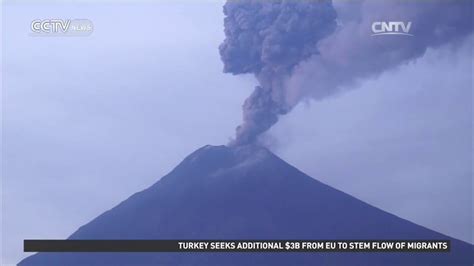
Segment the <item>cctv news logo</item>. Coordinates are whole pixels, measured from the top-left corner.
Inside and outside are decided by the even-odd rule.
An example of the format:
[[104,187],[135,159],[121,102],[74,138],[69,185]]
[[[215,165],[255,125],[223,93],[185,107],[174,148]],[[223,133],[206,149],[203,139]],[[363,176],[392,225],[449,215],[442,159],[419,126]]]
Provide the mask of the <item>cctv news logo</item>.
[[37,19],[32,21],[30,27],[32,36],[87,36],[91,34],[93,30],[93,25],[91,21],[87,19]]
[[372,22],[372,28],[371,26],[372,32],[373,34],[370,36],[391,35],[413,36],[415,36],[414,35],[410,33],[412,22],[392,21],[386,22],[382,21]]

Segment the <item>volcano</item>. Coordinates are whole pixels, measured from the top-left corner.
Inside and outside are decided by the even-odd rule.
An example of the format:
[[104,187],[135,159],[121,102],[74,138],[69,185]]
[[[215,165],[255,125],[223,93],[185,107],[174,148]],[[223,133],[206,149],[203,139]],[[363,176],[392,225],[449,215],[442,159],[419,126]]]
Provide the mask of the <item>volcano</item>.
[[433,231],[383,211],[314,179],[288,164],[265,148],[251,145],[233,147],[208,145],[201,148],[188,156],[173,170],[150,187],[133,195],[118,205],[102,214],[72,234],[68,239],[327,239],[384,239],[451,240],[451,251],[444,253],[428,253],[422,252],[398,253],[390,252],[368,253],[222,253],[38,253],[19,262],[20,266],[39,265],[51,266],[100,265],[418,265],[472,265],[472,245],[449,237]]

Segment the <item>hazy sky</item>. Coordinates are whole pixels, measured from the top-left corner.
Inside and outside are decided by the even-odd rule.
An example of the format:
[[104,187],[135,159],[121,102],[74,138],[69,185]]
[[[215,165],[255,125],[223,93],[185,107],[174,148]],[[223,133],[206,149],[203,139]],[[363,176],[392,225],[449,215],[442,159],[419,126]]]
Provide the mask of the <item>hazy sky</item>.
[[[186,155],[206,144],[225,144],[234,133],[234,127],[241,121],[241,104],[256,84],[252,76],[235,76],[223,74],[217,48],[223,38],[221,2],[192,4],[188,3],[179,4],[85,5],[6,5],[4,12],[4,65],[2,69],[4,82],[3,107],[2,201],[3,206],[2,259],[6,265],[13,264],[26,255],[21,251],[24,238],[65,238],[79,227],[134,193],[149,186],[179,163]],[[378,207],[442,233],[472,242],[472,55],[470,42],[466,42],[458,49],[447,47],[429,52],[421,59],[362,84],[358,89],[319,102],[303,103],[283,119],[270,132],[274,152],[309,175]],[[94,23],[95,31],[90,37],[29,37],[31,21],[38,18],[87,18]]]

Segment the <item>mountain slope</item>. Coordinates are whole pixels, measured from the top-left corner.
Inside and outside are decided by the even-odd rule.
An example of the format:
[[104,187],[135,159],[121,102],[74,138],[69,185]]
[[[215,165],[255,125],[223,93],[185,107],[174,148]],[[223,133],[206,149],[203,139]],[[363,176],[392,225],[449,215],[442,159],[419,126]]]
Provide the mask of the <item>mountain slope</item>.
[[[285,162],[264,148],[249,146],[231,148],[224,146],[206,146],[191,154],[171,172],[149,188],[134,195],[77,230],[69,239],[449,239],[447,237],[385,212],[311,178]],[[451,265],[472,265],[471,257],[472,245],[452,239],[451,253],[186,253],[42,253],[31,256],[20,262],[20,266],[37,265]]]

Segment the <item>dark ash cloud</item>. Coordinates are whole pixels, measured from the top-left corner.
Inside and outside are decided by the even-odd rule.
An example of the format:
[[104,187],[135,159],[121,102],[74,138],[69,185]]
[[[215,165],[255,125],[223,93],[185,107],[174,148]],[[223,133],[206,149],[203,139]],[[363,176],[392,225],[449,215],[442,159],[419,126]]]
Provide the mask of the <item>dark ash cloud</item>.
[[234,144],[245,144],[255,141],[258,135],[265,131],[278,121],[278,116],[286,113],[292,108],[285,101],[284,91],[286,79],[291,76],[294,67],[302,61],[317,53],[317,42],[331,33],[336,27],[336,14],[331,2],[326,0],[315,1],[274,0],[270,1],[253,0],[231,1],[226,2],[224,9],[225,18],[224,22],[226,38],[219,48],[222,61],[224,62],[224,71],[233,74],[254,73],[260,84],[243,105],[244,123],[238,127]]
[[[472,32],[472,2],[468,0],[453,0],[413,1],[400,0],[380,1],[372,0],[344,1],[335,1],[333,6],[332,1],[260,0],[229,0],[224,7],[225,40],[220,47],[221,58],[224,63],[224,72],[235,74],[253,73],[260,84],[243,105],[243,123],[237,128],[236,139],[230,144],[237,145],[255,142],[259,136],[277,122],[279,116],[287,113],[304,98],[322,99],[338,92],[356,87],[358,83],[421,57],[427,49],[462,40]],[[411,32],[415,36],[371,36],[371,24],[377,21],[395,21],[412,22]],[[336,9],[339,16],[336,24]]]

